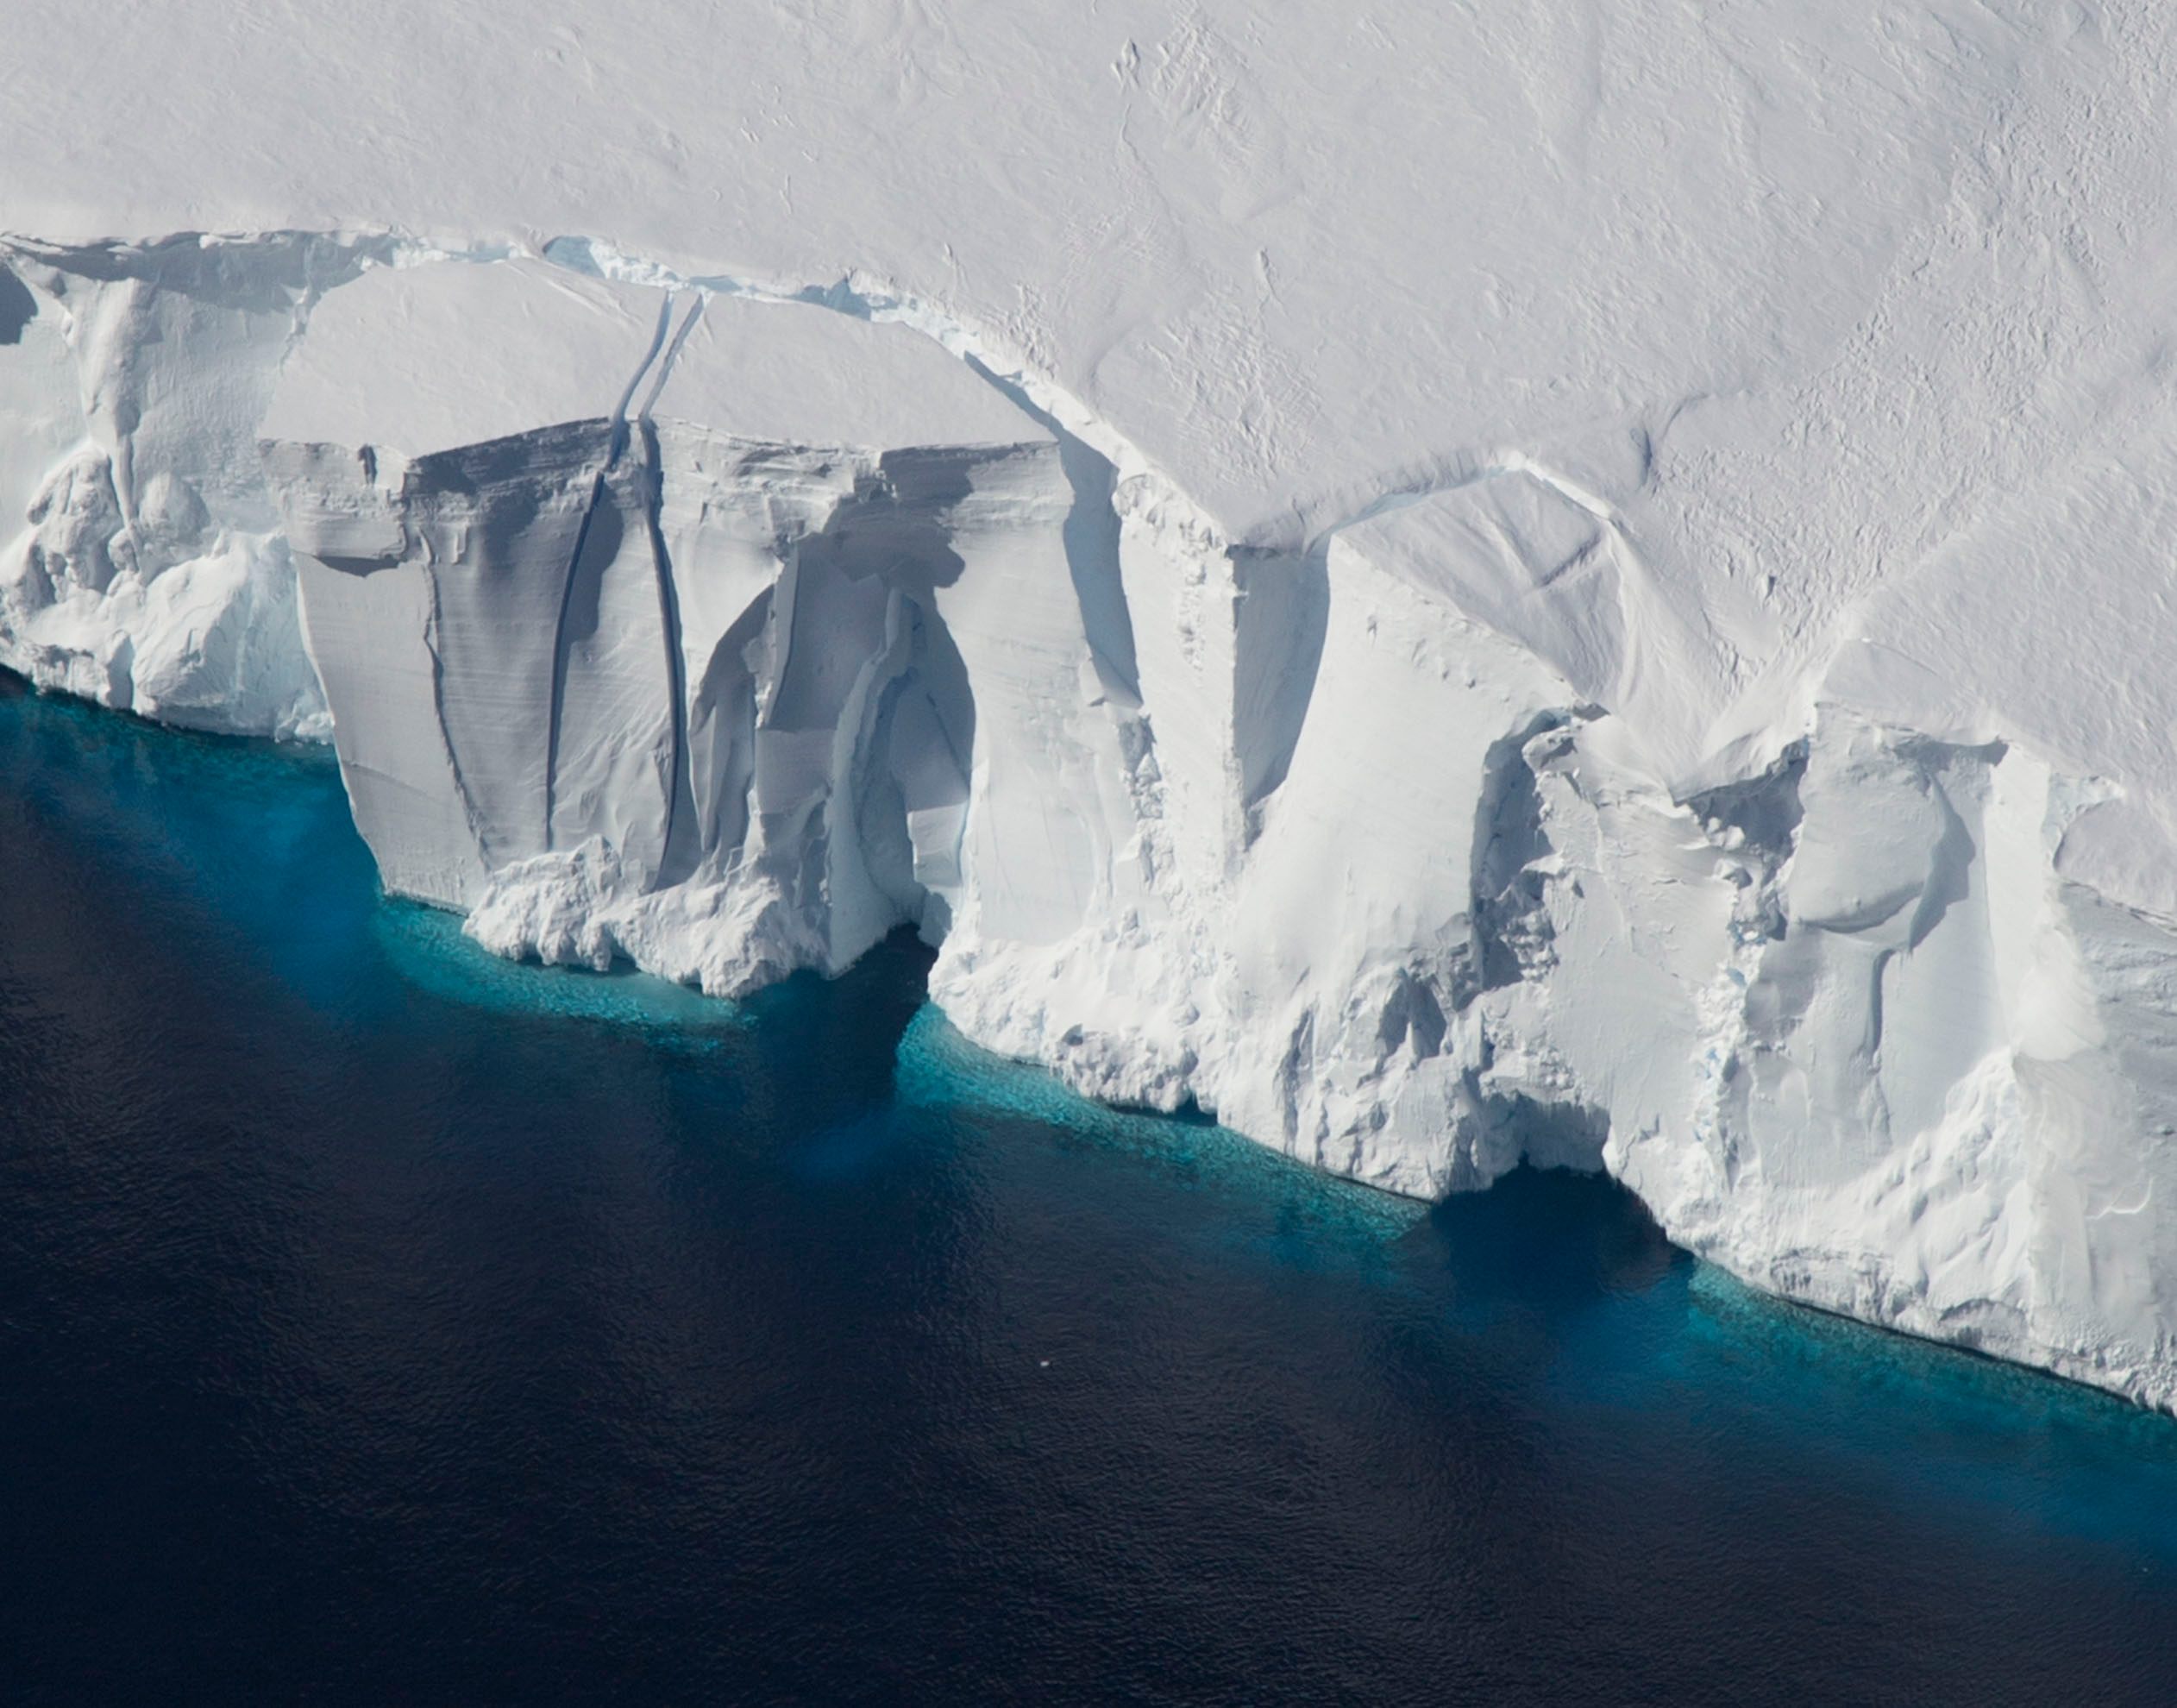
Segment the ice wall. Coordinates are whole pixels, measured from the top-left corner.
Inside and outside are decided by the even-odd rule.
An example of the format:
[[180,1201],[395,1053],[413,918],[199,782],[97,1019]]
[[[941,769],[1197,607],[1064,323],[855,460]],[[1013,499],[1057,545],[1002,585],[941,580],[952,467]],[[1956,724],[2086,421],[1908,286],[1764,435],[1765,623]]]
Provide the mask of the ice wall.
[[603,283],[534,262],[378,271],[330,300],[285,374],[263,427],[265,462],[301,572],[307,641],[329,695],[359,821],[392,887],[472,911],[473,932],[498,949],[604,965],[618,954],[727,995],[806,964],[837,971],[900,923],[1043,942],[1081,929],[1131,828],[1108,818],[1097,788],[1125,769],[1115,720],[1095,688],[1088,615],[1069,571],[1063,532],[1074,499],[1051,436],[925,337],[812,307]]
[[297,643],[295,581],[276,507],[257,466],[254,441],[281,360],[323,290],[356,275],[365,255],[389,246],[298,235],[233,243],[186,237],[153,244],[47,248],[14,242],[0,257],[0,527],[20,530],[0,554],[0,662],[44,685],[171,722],[268,735],[325,734],[323,699]]
[[[835,970],[901,923],[939,944],[932,994],[968,1034],[1105,1097],[1174,1108],[1192,1098],[1239,1130],[1322,1166],[1417,1195],[1483,1185],[1523,1157],[1615,1172],[1683,1243],[1779,1292],[2177,1404],[2177,906],[2167,811],[2136,732],[2156,707],[2080,694],[2091,638],[2144,658],[2164,634],[2141,505],[2061,485],[1753,660],[1744,631],[1648,561],[1649,532],[1603,495],[1640,443],[1597,442],[1586,465],[1477,450],[1293,543],[1238,541],[1106,424],[920,305],[769,301],[566,243],[545,263],[320,238],[16,256],[30,311],[0,356],[9,403],[0,476],[25,525],[0,562],[0,647],[39,680],[163,717],[279,732],[331,726],[359,823],[391,889],[468,910],[471,932],[500,951],[602,966],[616,956],[727,995],[807,965]],[[2041,566],[2097,536],[2138,555],[2090,614]],[[2001,601],[2018,649],[1974,662],[1942,638],[1966,600]]]

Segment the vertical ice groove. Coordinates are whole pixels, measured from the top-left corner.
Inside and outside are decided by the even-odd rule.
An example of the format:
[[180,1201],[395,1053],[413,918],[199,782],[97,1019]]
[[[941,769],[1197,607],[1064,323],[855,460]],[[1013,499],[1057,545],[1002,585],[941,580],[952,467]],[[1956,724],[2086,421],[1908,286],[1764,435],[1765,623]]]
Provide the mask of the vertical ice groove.
[[610,501],[606,474],[600,472],[596,477],[564,571],[554,637],[551,691],[548,719],[543,801],[543,820],[540,847],[553,851],[557,776],[569,645],[568,625],[577,582],[593,524],[602,505]]
[[[700,837],[693,821],[693,784],[688,744],[688,706],[678,593],[662,524],[663,462],[657,434],[646,404],[637,425],[643,461],[642,482],[662,635],[668,699],[672,718],[672,743],[666,786],[665,825],[655,888],[662,889],[684,880],[693,871],[700,851]],[[701,307],[700,298],[681,329],[683,341]],[[665,358],[668,367],[681,340],[677,339]]]
[[[568,622],[585,555],[600,506],[616,501],[610,480],[626,449],[630,437],[629,408],[646,374],[660,367],[658,380],[644,405],[644,418],[666,375],[660,363],[671,325],[674,296],[668,291],[662,298],[649,340],[612,408],[606,463],[596,480],[564,574],[555,632],[551,700],[548,719],[543,849],[555,849],[554,825],[569,645]],[[646,470],[640,487],[644,500],[646,530],[653,547],[661,579],[667,575],[659,532],[656,474],[654,467]],[[668,672],[677,680],[676,657],[677,633],[670,593],[661,582],[660,600],[668,634]],[[683,748],[681,716],[676,710],[674,778],[668,778],[668,825],[671,823],[674,781],[679,775]],[[693,323],[693,310],[681,330],[682,339]]]

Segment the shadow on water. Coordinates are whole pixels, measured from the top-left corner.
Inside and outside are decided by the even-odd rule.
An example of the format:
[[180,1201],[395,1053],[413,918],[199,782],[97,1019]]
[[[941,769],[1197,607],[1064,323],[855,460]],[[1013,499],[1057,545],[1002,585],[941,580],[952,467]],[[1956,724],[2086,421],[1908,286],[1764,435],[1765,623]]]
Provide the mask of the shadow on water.
[[1634,1198],[1601,1177],[1521,1169],[1485,1193],[1422,1206],[1316,1174],[1208,1122],[1107,1109],[966,1043],[925,1000],[927,951],[895,938],[839,980],[804,976],[729,1006],[630,973],[580,976],[496,960],[442,915],[383,900],[324,755],[163,732],[0,682],[0,1661],[12,1699],[1380,1701],[2157,1701],[2177,1661],[2177,1428],[2097,1394],[1766,1300],[1671,1246]]

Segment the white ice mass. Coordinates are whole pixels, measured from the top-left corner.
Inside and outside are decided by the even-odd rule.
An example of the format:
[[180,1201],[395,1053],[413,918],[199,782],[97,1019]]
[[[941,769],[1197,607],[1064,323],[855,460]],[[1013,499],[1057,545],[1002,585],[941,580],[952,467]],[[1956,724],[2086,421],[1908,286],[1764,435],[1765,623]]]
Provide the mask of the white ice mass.
[[10,15],[0,232],[0,661],[46,685],[181,724],[332,741],[387,886],[469,911],[472,933],[502,952],[642,966],[729,995],[807,964],[836,970],[902,923],[938,944],[932,995],[969,1035],[1109,1099],[1209,1108],[1230,1126],[1321,1166],[1417,1195],[1483,1185],[1521,1158],[1609,1169],[1690,1248],[1779,1293],[2177,1405],[2177,9],[2162,0],[1418,4],[1018,3],[174,4],[94,27],[79,8],[33,0]]

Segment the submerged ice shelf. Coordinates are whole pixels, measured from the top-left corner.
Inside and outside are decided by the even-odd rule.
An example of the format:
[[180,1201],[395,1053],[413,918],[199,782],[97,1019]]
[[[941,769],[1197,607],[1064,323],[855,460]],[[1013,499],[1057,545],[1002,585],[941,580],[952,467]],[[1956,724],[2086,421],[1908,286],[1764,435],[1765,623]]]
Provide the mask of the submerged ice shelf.
[[15,254],[32,302],[5,360],[16,414],[7,465],[25,521],[0,582],[5,660],[45,683],[180,722],[335,739],[354,813],[389,889],[468,912],[470,933],[505,954],[643,969],[731,995],[806,965],[837,970],[902,923],[939,945],[932,993],[964,1034],[1106,1099],[1171,1108],[1191,1098],[1238,1130],[1339,1173],[1421,1196],[1485,1184],[1522,1158],[1612,1171],[1693,1250],[1789,1297],[2055,1368],[2167,1407],[2177,1400],[2169,1221],[2177,930],[2155,887],[2157,823],[2123,782],[2069,768],[2027,728],[1958,726],[1895,625],[1840,636],[1763,729],[1716,736],[1744,664],[1646,562],[1624,518],[1574,478],[1522,455],[1491,455],[1283,551],[1235,542],[1114,435],[994,372],[965,342],[844,297],[829,307],[655,277],[569,244],[548,261],[426,255],[386,242],[297,239]]

